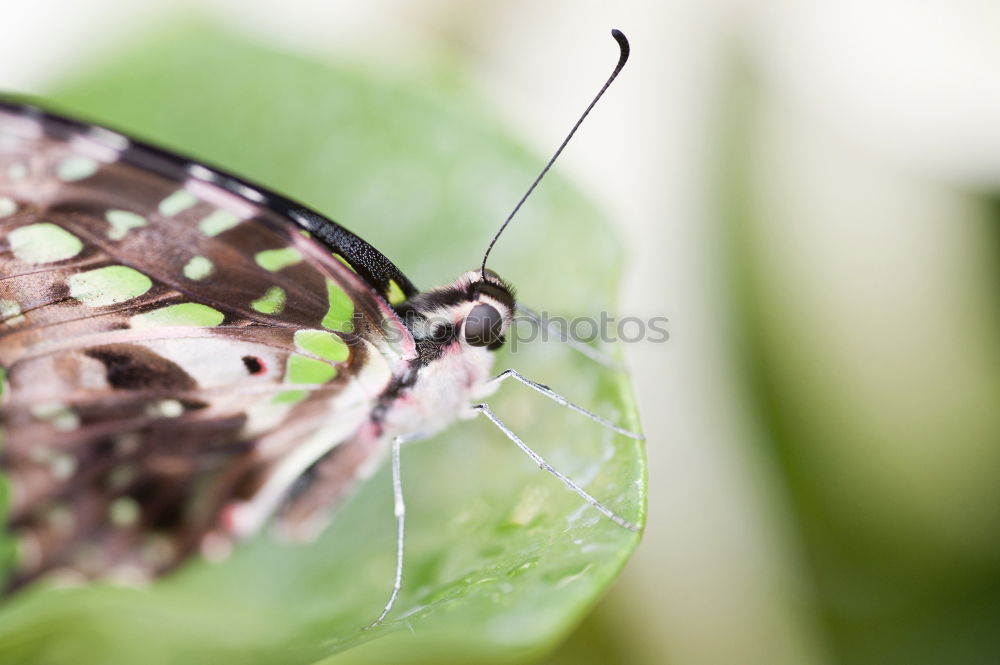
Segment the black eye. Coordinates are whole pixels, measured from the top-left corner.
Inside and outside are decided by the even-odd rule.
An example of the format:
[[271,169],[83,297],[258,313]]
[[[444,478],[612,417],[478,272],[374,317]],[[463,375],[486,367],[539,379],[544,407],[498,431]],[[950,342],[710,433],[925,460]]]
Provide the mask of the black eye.
[[501,331],[503,319],[500,313],[492,306],[485,304],[477,304],[469,313],[465,320],[464,327],[464,335],[467,343],[475,347],[489,346],[501,340]]

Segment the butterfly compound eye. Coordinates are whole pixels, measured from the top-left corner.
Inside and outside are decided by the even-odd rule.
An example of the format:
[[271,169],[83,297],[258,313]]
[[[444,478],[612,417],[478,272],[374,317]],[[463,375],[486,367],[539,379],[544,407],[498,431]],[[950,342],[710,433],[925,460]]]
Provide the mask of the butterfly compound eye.
[[472,308],[465,320],[464,329],[465,340],[470,345],[478,347],[489,346],[500,341],[503,321],[502,315],[492,306],[481,303]]

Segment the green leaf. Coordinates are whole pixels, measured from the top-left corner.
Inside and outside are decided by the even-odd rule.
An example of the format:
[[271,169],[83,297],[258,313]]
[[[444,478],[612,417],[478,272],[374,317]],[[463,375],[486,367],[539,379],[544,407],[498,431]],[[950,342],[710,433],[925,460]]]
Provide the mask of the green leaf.
[[[403,484],[408,504],[405,578],[398,604],[386,623],[371,632],[360,630],[378,614],[392,584],[395,527],[389,476],[384,468],[366,483],[317,542],[307,545],[281,544],[264,537],[243,546],[224,564],[195,562],[148,589],[104,587],[30,589],[0,607],[0,663],[308,663],[369,643],[337,657],[339,662],[510,662],[548,649],[580,620],[623,566],[640,537],[608,521],[532,463],[484,419],[455,423],[446,433],[403,449]],[[401,80],[276,52],[197,22],[169,28],[119,52],[103,66],[74,78],[49,96],[50,103],[240,174],[330,215],[383,250],[422,287],[443,283],[476,266],[488,239],[544,162],[502,131],[458,70],[442,68],[414,70]],[[621,259],[614,240],[598,212],[555,174],[544,183],[498,246],[490,265],[518,286],[523,302],[562,316],[595,316],[612,306]],[[489,400],[495,411],[553,464],[630,520],[644,523],[646,486],[642,445],[614,434],[514,383]],[[561,344],[519,341],[499,356],[497,370],[512,366],[626,427],[638,427],[626,377],[583,358]]]

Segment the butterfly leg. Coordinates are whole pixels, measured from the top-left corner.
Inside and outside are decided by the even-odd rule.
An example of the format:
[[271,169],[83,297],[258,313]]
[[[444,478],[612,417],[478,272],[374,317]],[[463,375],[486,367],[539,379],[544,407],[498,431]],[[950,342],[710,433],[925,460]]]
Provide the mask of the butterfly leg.
[[571,402],[545,385],[529,380],[514,369],[507,369],[492,379],[491,383],[499,383],[506,379],[511,378],[529,387],[557,403],[591,419],[601,425],[621,435],[638,440],[644,440],[644,436],[619,427],[607,420]]
[[402,584],[402,575],[404,552],[405,506],[402,489],[400,466],[400,449],[402,444],[409,439],[398,435],[392,441],[391,460],[394,502],[394,512],[397,523],[396,554],[396,562],[394,583],[389,598],[379,616],[372,623],[365,627],[365,631],[380,625],[394,606]]
[[548,463],[536,452],[525,444],[511,429],[496,416],[487,404],[479,404],[471,407],[486,416],[502,433],[526,454],[543,470],[553,475],[569,488],[579,495],[593,507],[617,524],[631,531],[639,531],[639,527],[615,513],[587,492],[572,480],[557,470]]

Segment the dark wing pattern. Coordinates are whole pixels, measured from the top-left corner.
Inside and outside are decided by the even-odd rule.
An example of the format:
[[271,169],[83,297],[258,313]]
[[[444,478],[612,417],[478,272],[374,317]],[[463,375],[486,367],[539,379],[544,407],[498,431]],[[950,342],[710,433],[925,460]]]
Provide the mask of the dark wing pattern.
[[341,453],[352,461],[338,466],[341,475],[366,462],[374,451],[351,449],[351,436],[366,423],[379,396],[414,354],[412,339],[378,291],[379,287],[413,289],[403,277],[372,285],[351,250],[338,257],[315,235],[337,235],[341,228],[264,190],[109,132],[14,105],[0,104],[0,417],[3,439],[0,462],[11,486],[8,526],[19,539],[19,565],[12,587],[61,568],[85,576],[112,575],[149,577],[172,567],[197,550],[216,555],[228,545],[229,535],[254,531],[283,502],[286,519],[302,521],[311,513],[289,504],[289,489],[302,505],[323,506],[336,499],[346,483],[342,478],[310,494],[308,479],[323,475],[324,460]]

